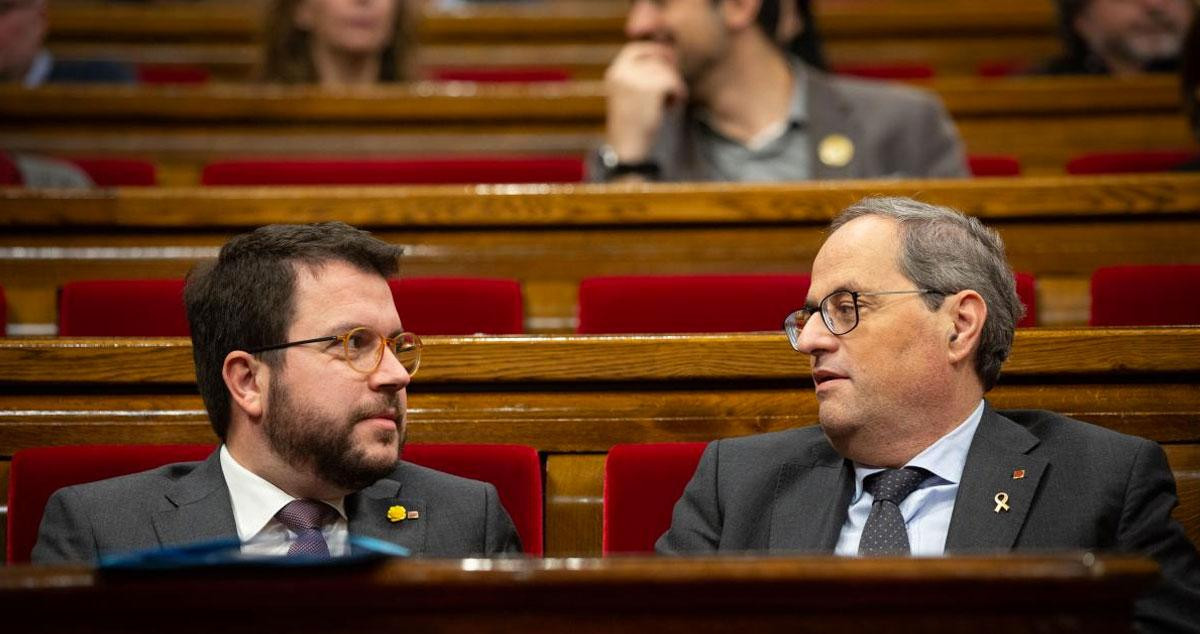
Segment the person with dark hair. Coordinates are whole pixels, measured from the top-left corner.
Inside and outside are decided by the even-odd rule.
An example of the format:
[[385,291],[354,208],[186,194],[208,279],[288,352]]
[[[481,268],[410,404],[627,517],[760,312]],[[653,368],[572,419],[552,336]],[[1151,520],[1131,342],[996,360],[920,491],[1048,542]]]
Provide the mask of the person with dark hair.
[[867,198],[853,205],[836,217],[813,263],[810,290],[802,308],[786,318],[783,328],[795,350],[808,355],[819,409],[817,426],[715,441],[707,447],[656,549],[665,554],[773,552],[937,556],[945,554],[1102,549],[1151,556],[1162,566],[1162,581],[1135,604],[1137,625],[1155,631],[1193,631],[1200,626],[1200,556],[1171,513],[1177,502],[1174,480],[1161,446],[1152,442],[1041,410],[996,411],[983,397],[996,384],[1023,312],[999,234],[957,211],[903,198]]
[[420,364],[421,341],[403,330],[386,277],[396,274],[400,249],[340,222],[267,226],[229,240],[215,261],[198,265],[188,277],[184,295],[192,340],[198,387],[221,446],[203,462],[175,464],[142,473],[61,489],[48,502],[32,557],[34,563],[95,562],[100,556],[220,539],[239,539],[243,554],[347,554],[354,534],[390,541],[419,554],[456,557],[487,556],[520,551],[519,539],[493,485],[449,475],[401,461],[406,429],[406,387]]
[[133,83],[137,80],[135,69],[128,64],[105,60],[58,60],[44,46],[48,28],[48,0],[0,0],[0,82],[18,82],[29,88],[55,83]]
[[1184,33],[1195,11],[1194,0],[1057,0],[1059,24],[1064,50],[1062,55],[1046,64],[1039,72],[1045,74],[1101,74],[1124,75],[1151,72],[1173,72],[1178,68]]
[[828,75],[817,68],[821,61],[807,2],[780,6],[780,0],[634,0],[626,24],[627,42],[607,69],[605,79],[607,102],[606,141],[594,158],[590,174],[598,180],[729,181],[798,181],[814,179],[900,177],[967,177],[966,154],[953,124],[936,96],[908,86]]
[[414,14],[403,0],[272,0],[266,8],[265,32],[261,79],[266,82],[289,84],[317,84],[328,87],[362,85],[409,80],[414,35],[412,26]]

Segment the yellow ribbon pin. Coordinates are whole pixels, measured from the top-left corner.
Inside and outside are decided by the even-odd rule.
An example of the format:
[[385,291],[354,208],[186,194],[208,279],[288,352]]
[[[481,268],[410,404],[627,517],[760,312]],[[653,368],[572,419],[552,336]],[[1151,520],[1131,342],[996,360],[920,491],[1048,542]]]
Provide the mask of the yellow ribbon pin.
[[998,492],[994,498],[996,505],[993,512],[998,513],[1004,511],[1008,511],[1010,508],[1008,504],[1009,497],[1007,493],[1003,492]]
[[407,509],[401,505],[390,506],[387,512],[387,518],[389,521],[394,523],[404,521],[408,516]]

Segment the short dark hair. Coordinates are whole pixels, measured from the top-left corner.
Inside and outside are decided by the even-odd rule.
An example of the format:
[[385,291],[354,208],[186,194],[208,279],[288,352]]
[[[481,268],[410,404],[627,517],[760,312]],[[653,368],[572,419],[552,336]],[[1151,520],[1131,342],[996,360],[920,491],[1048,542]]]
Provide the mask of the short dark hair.
[[[809,65],[823,71],[828,70],[823,53],[823,48],[811,6],[811,0],[761,0],[756,22],[767,38],[788,53],[797,57]],[[781,13],[780,2],[795,2],[796,13],[802,24],[802,30],[789,42],[777,42],[775,38],[778,30]]]
[[[284,342],[294,315],[294,297],[298,265],[318,268],[331,261],[346,262],[365,272],[374,272],[385,278],[397,275],[402,248],[376,239],[369,233],[340,222],[326,222],[306,225],[268,225],[233,238],[222,247],[216,259],[200,263],[188,274],[184,296],[191,334],[197,384],[217,436],[225,441],[231,417],[231,400],[222,376],[225,357],[232,351],[254,349]],[[264,361],[276,368],[284,355],[263,353]]]

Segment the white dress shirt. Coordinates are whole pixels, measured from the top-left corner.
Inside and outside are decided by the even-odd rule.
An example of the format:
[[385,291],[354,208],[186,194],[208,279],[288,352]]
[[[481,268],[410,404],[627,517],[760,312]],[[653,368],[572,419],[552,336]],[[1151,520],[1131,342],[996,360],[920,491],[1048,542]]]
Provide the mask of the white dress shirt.
[[[286,555],[289,547],[296,538],[296,534],[287,529],[275,516],[284,506],[295,499],[271,483],[245,468],[232,457],[226,446],[222,445],[220,452],[221,467],[230,495],[235,522],[243,553],[258,555]],[[323,527],[323,533],[331,555],[338,556],[347,553],[348,525],[344,508],[344,497],[334,500],[321,500],[337,511],[337,519]]]
[[[959,484],[969,449],[984,410],[982,399],[979,404],[963,423],[928,447],[903,466],[923,468],[932,474],[912,493],[898,505],[904,519],[909,537],[911,554],[915,556],[940,556],[944,554],[946,540]],[[855,463],[855,491],[835,549],[835,554],[849,556],[857,555],[862,531],[872,507],[874,497],[864,490],[864,478],[885,469]]]

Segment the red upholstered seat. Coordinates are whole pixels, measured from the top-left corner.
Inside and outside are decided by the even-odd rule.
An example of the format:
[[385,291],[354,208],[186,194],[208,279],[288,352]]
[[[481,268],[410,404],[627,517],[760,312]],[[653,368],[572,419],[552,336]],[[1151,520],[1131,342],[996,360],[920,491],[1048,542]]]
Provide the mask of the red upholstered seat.
[[200,84],[207,83],[211,78],[211,73],[208,69],[201,66],[174,64],[140,64],[137,68],[138,82],[144,84]]
[[971,174],[976,177],[986,177],[1019,176],[1022,171],[1018,157],[1007,155],[968,155],[968,161]]
[[604,475],[602,543],[603,554],[653,552],[655,541],[669,528],[673,509],[695,471],[706,442],[689,443],[619,444],[612,447],[606,459]]
[[1068,161],[1065,171],[1073,175],[1165,172],[1173,169],[1198,155],[1195,150],[1158,150],[1156,151],[1144,151],[1092,153],[1077,156]]
[[1018,322],[1017,327],[1033,327],[1038,325],[1036,290],[1035,278],[1032,274],[1021,272],[1014,273],[1017,294],[1021,302],[1025,307],[1026,311],[1024,317]]
[[22,177],[20,172],[15,163],[7,153],[0,151],[0,186],[18,186],[22,184]]
[[[11,564],[28,563],[46,503],[52,493],[62,487],[142,471],[175,462],[202,460],[214,449],[213,445],[99,445],[35,448],[15,451],[9,472],[7,562]],[[534,448],[514,445],[488,445],[412,444],[405,447],[404,458],[411,462],[464,477],[490,482],[497,487],[501,502],[512,517],[527,553],[542,554],[542,486],[539,456]]]
[[133,186],[157,186],[157,178],[156,167],[152,162],[135,159],[105,158],[68,158],[67,160],[83,169],[96,185],[104,187]]
[[63,286],[59,300],[59,335],[64,336],[189,336],[190,331],[183,302],[183,279],[163,280],[93,280],[69,282]]
[[492,156],[488,157],[445,157],[394,159],[237,160],[214,162],[205,166],[201,178],[203,185],[369,185],[507,183],[557,183],[580,182],[584,179],[584,159],[578,156]]
[[509,68],[434,68],[430,74],[431,78],[436,81],[467,81],[485,83],[521,83],[544,82],[565,82],[571,80],[571,74],[569,70],[563,68],[545,67],[511,67]]
[[615,333],[724,332],[780,330],[787,315],[803,305],[810,281],[808,274],[782,274],[774,275],[621,276],[584,278],[579,286],[579,317],[578,332],[584,334]]
[[1097,269],[1091,277],[1091,293],[1092,299],[1090,325],[1098,326],[1200,325],[1200,265],[1109,266]]
[[6,298],[3,287],[0,285],[0,336],[7,336],[7,309]]
[[423,335],[522,334],[524,317],[522,292],[518,281],[509,279],[431,277],[393,279],[389,281],[399,314],[406,330]]
[[872,79],[895,80],[930,79],[936,75],[933,67],[927,64],[907,63],[895,63],[891,64],[835,64],[833,68],[835,73]]

